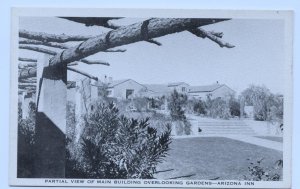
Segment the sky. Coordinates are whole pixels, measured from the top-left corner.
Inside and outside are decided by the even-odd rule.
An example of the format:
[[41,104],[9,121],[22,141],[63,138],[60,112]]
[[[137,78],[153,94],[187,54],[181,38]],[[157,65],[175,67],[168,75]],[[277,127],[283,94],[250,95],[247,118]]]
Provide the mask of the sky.
[[[88,57],[89,60],[102,60],[110,63],[110,66],[80,64],[75,67],[100,78],[106,76],[111,77],[115,80],[124,79],[132,79],[140,83],[149,84],[165,84],[173,82],[185,82],[193,86],[214,84],[217,81],[228,86],[239,93],[245,89],[251,84],[260,85],[264,85],[270,89],[273,93],[283,93],[284,89],[284,22],[281,20],[234,19],[222,22],[202,27],[208,31],[224,32],[223,40],[231,44],[235,45],[235,48],[222,48],[212,41],[208,39],[204,39],[197,37],[186,31],[168,35],[154,39],[160,42],[163,46],[159,46],[145,42],[139,42],[119,47],[128,51],[121,53],[107,53],[101,52]],[[110,31],[105,28],[97,26],[86,27],[84,24],[77,23],[63,19],[54,17],[20,17],[20,29],[25,29],[30,31],[43,32],[54,34],[85,35],[98,35]],[[126,18],[114,22],[115,24],[126,25],[143,20],[138,18]],[[38,53],[26,50],[20,50],[20,56],[30,58],[34,58]],[[77,80],[80,76],[76,73],[68,71],[68,80]],[[69,45],[75,45],[76,43],[69,43]]]

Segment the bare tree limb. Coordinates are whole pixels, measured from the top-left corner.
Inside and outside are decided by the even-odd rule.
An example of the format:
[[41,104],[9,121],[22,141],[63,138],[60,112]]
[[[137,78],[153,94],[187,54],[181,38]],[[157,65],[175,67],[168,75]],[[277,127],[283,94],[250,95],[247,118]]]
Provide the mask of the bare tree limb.
[[70,63],[66,66],[74,66],[78,65],[78,62],[73,62],[71,63]]
[[41,41],[30,39],[20,39],[19,42],[19,44],[23,44],[38,45],[42,45],[50,47],[58,48],[62,49],[66,49],[70,47],[64,44],[62,44],[55,42],[47,42]]
[[35,77],[31,78],[25,79],[19,79],[19,82],[24,83],[36,83],[37,81]]
[[18,68],[21,69],[29,67],[36,67],[37,65],[37,63],[35,62],[29,62],[31,63],[24,64],[20,64],[19,63]]
[[36,59],[24,58],[20,58],[19,56],[18,60],[20,61],[31,62],[37,62],[37,60]]
[[20,86],[29,87],[36,87],[36,84],[30,83],[20,83],[19,81],[18,85]]
[[111,65],[107,62],[99,61],[92,61],[85,59],[81,59],[80,62],[87,64],[99,64],[109,66]]
[[87,73],[73,68],[71,67],[67,67],[68,70],[78,73],[87,77],[95,80],[98,81],[98,78]]
[[58,35],[53,34],[49,34],[42,32],[35,32],[23,30],[20,30],[19,33],[19,37],[36,40],[46,42],[55,42],[62,43],[72,41],[82,41],[87,40],[93,36],[82,36],[76,35],[78,36],[72,36],[64,34]]
[[[54,51],[49,50],[44,48],[32,46],[24,45],[19,45],[20,50],[21,49],[32,50],[34,51],[43,53],[51,55],[55,55],[58,54]],[[110,64],[106,62],[100,61],[92,61],[85,59],[81,59],[80,62],[87,64],[99,64],[109,66]]]
[[28,67],[30,68],[26,68],[19,71],[19,79],[25,79],[33,77],[36,77],[37,72],[37,68],[35,67]]
[[126,49],[108,49],[104,51],[102,52],[126,52]]
[[149,39],[144,41],[151,43],[152,43],[158,46],[159,46],[163,45],[161,43],[157,41],[152,39]]
[[113,23],[109,22],[110,20],[119,19],[121,18],[119,17],[59,17],[65,19],[79,23],[82,23],[86,25],[87,26],[93,26],[95,25],[104,27],[112,29],[117,29],[121,26],[114,25]]
[[77,61],[88,56],[96,53],[102,51],[119,46],[134,43],[140,41],[144,41],[169,34],[180,32],[194,28],[227,20],[229,19],[201,19],[179,18],[156,18],[154,19],[146,20],[146,21],[133,24],[126,27],[120,27],[119,29],[113,30],[105,34],[100,35],[96,37],[91,38],[72,48],[66,49],[59,53],[55,56],[51,58],[49,66],[53,66],[61,64],[67,64],[71,62]]
[[24,45],[19,45],[19,48],[22,49],[30,50],[38,52],[47,54],[52,55],[53,55],[53,56],[57,54],[57,52],[53,51],[43,48],[34,46]]
[[217,35],[221,36],[217,33],[212,34],[211,32],[208,32],[201,28],[194,28],[189,30],[187,30],[198,37],[204,38],[206,37],[218,44],[221,48],[225,47],[230,48],[234,48],[235,46],[226,42],[223,42],[220,38],[220,37],[215,36]]

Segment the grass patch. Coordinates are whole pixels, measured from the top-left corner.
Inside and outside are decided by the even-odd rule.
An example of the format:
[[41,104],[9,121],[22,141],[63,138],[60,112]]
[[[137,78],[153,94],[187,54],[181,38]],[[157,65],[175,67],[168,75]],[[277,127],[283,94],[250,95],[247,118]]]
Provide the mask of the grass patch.
[[[274,167],[276,161],[283,158],[282,152],[234,140],[222,137],[199,137],[195,138],[174,139],[171,144],[171,149],[168,156],[163,163],[159,164],[157,168],[158,173],[154,176],[158,179],[166,179],[175,177],[188,176],[177,179],[191,179],[193,180],[210,179],[218,178],[220,180],[244,180],[244,175],[248,175],[248,168],[250,161],[248,159],[255,161],[264,157],[264,160],[261,165],[269,168]],[[171,171],[161,172],[158,171],[170,170]]]

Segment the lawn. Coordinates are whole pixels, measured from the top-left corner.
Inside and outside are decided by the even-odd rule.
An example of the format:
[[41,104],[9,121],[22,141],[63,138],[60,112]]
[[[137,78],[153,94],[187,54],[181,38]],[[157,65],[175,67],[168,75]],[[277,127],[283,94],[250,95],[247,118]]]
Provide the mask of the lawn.
[[[234,140],[222,137],[198,137],[194,138],[173,139],[171,146],[171,150],[169,152],[169,156],[165,159],[166,161],[158,165],[157,169],[158,173],[154,176],[158,179],[167,179],[172,178],[198,180],[204,179],[235,180],[242,180],[244,179],[243,175],[248,175],[248,169],[249,163],[264,158],[261,165],[265,167],[274,167],[277,160],[282,159],[282,152]],[[282,175],[281,171],[279,175]]]

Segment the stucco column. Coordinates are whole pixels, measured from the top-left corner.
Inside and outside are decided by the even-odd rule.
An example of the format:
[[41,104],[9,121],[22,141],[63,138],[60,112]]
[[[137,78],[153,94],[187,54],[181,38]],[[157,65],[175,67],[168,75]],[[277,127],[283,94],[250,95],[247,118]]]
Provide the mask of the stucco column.
[[37,67],[37,104],[36,127],[36,149],[35,156],[36,154],[35,169],[35,177],[40,178],[61,178],[65,177],[65,143],[66,121],[66,106],[67,96],[66,75],[67,77],[66,65],[55,69],[48,69],[49,59],[49,55],[42,55],[38,58]]

